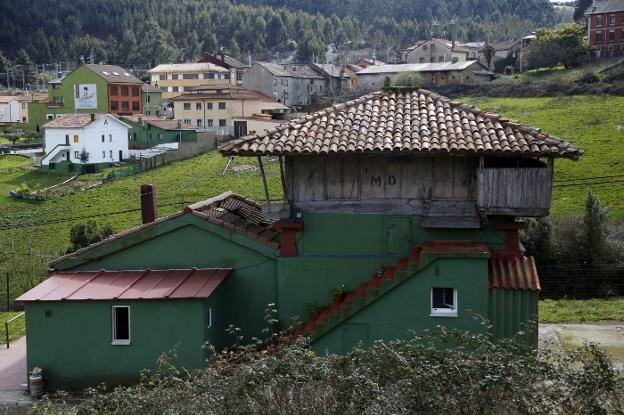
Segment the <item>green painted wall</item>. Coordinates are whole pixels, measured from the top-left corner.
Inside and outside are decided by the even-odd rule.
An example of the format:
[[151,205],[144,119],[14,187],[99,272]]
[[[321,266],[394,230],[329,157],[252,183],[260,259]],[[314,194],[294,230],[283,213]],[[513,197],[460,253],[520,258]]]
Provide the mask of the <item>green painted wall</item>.
[[489,295],[489,313],[492,326],[493,332],[497,337],[510,337],[515,335],[521,331],[525,333],[521,338],[528,344],[536,347],[538,339],[537,327],[538,317],[538,293],[526,290],[491,289]]
[[40,127],[48,121],[47,119],[48,109],[48,102],[29,102],[28,105],[28,118],[29,122],[23,125],[24,130],[29,131],[39,131],[38,127]]
[[[472,331],[484,331],[486,327],[480,324],[478,316],[488,319],[488,261],[484,258],[448,258],[436,260],[424,269],[417,272],[390,291],[334,329],[317,339],[313,344],[313,349],[318,353],[343,353],[362,340],[366,346],[376,339],[397,339],[406,338],[408,328],[418,333],[426,329],[434,329],[438,325]],[[431,308],[430,293],[432,287],[441,287],[456,288],[458,293],[458,317],[430,317]]]
[[[207,303],[202,300],[170,300],[166,301],[85,301],[44,303],[26,303],[27,345],[27,365],[29,370],[36,366],[44,368],[48,375],[49,390],[64,388],[78,388],[104,381],[112,383],[129,383],[137,381],[139,372],[143,369],[155,370],[159,355],[177,345],[178,358],[175,365],[189,369],[200,368],[204,365],[206,355],[200,346],[206,341],[214,341],[207,326]],[[112,345],[112,305],[130,305],[131,345]]]
[[155,116],[159,114],[162,110],[162,92],[142,92],[142,106],[143,114],[150,116]]
[[[49,104],[49,113],[57,114],[76,113],[108,113],[108,97],[107,82],[101,77],[84,66],[81,66],[64,78],[58,89],[54,89],[52,85],[48,84]],[[74,84],[96,84],[97,88],[97,108],[93,109],[75,109],[74,100]],[[63,101],[63,106],[54,105],[55,97],[61,97]]]
[[[132,147],[137,147],[142,148],[155,146],[159,144],[177,142],[197,142],[197,131],[179,130],[166,130],[147,123],[141,124],[133,122],[126,118],[122,119],[131,127],[128,131],[129,137],[129,145]],[[161,135],[162,139],[159,139],[159,134]]]

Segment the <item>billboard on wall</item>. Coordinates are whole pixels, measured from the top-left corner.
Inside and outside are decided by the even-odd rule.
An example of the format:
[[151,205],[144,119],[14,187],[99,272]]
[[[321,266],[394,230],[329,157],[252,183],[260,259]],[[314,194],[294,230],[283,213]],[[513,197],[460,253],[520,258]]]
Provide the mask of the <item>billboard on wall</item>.
[[75,109],[93,109],[97,108],[97,91],[96,84],[75,84]]

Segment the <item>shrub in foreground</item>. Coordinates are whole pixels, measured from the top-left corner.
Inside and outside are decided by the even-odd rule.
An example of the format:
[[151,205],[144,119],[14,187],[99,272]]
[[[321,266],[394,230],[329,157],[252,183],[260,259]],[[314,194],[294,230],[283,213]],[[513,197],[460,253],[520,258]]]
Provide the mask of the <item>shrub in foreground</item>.
[[213,355],[204,370],[191,373],[175,368],[175,350],[163,355],[159,361],[159,371],[155,374],[144,373],[140,384],[130,387],[119,387],[109,390],[104,386],[87,390],[78,397],[62,393],[46,397],[31,409],[32,414],[330,414],[376,414],[395,413],[425,414],[438,413],[461,414],[593,414],[620,413],[624,408],[624,381],[621,373],[615,371],[609,357],[593,344],[562,355],[546,351],[538,353],[511,339],[499,341],[485,335],[438,328],[438,332],[390,342],[375,342],[371,347],[360,347],[345,355],[320,356],[311,351],[303,338],[289,345],[285,333],[273,335],[270,348],[260,340],[251,345],[237,346]]

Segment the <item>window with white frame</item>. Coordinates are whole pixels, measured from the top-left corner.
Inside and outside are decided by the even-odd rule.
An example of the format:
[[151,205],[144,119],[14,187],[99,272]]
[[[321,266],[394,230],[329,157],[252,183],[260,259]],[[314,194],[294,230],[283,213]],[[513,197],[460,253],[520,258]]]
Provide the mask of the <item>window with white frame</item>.
[[211,328],[212,324],[212,308],[210,308],[208,309],[207,320],[207,328]]
[[74,151],[74,157],[75,159],[79,159],[80,158],[79,153],[79,151]]
[[445,287],[435,287],[431,289],[431,316],[457,317],[458,313],[457,312],[457,289]]
[[105,141],[105,136],[103,133],[101,136],[102,143],[106,142]]
[[112,345],[130,345],[130,306],[112,306]]

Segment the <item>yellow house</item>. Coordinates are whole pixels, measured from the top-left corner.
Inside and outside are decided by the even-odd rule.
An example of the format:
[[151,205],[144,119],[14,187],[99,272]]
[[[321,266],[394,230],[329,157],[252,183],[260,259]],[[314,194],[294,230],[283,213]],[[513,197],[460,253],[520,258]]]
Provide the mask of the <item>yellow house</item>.
[[211,85],[192,88],[183,94],[172,98],[174,105],[174,115],[176,119],[181,120],[184,124],[215,132],[219,135],[232,135],[237,136],[246,135],[248,130],[247,123],[244,119],[255,116],[263,116],[264,121],[280,117],[290,109],[284,105],[256,90],[252,90],[229,84],[222,85]]
[[163,92],[162,97],[164,101],[181,94],[189,89],[188,88],[206,85],[214,85],[236,83],[235,75],[233,78],[230,69],[207,62],[199,63],[165,64],[159,65],[147,72],[150,74],[150,82],[152,86],[159,87]]

